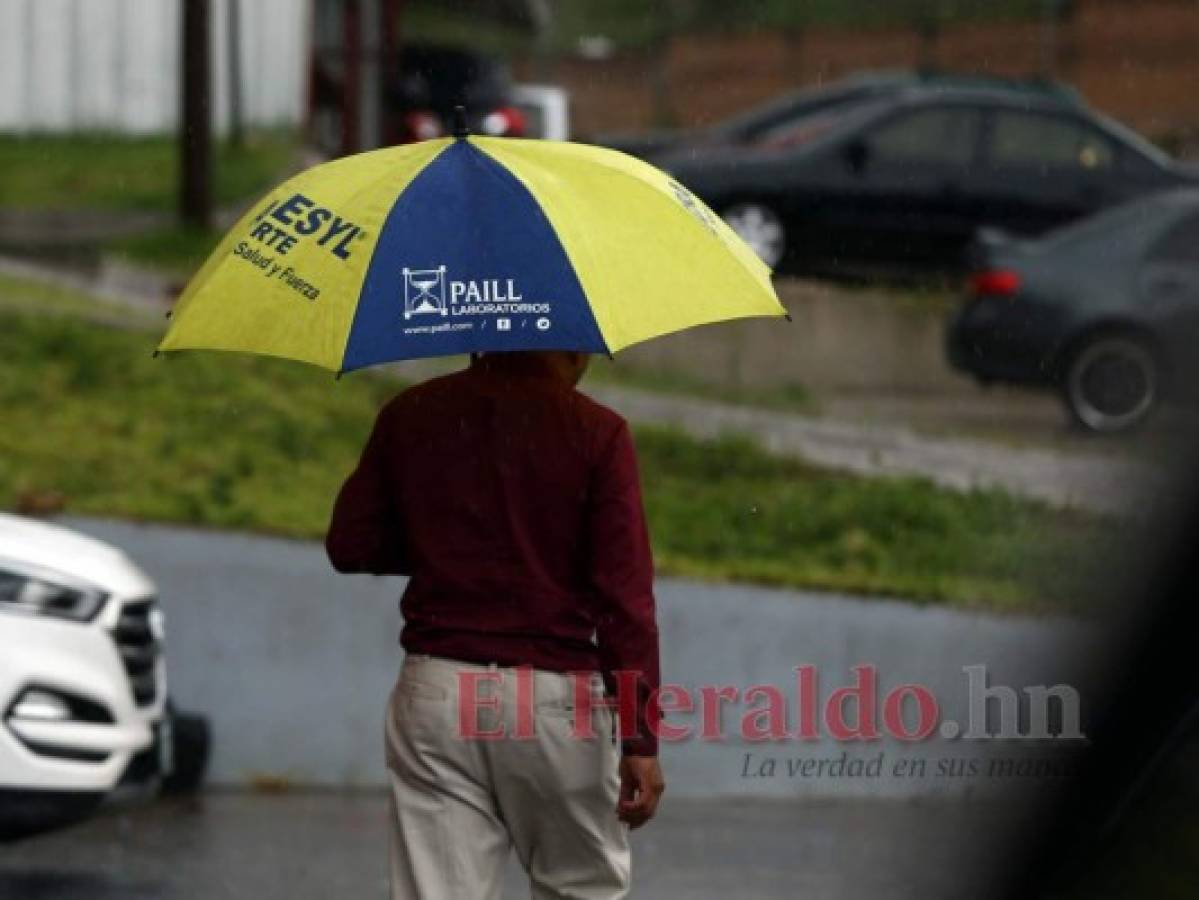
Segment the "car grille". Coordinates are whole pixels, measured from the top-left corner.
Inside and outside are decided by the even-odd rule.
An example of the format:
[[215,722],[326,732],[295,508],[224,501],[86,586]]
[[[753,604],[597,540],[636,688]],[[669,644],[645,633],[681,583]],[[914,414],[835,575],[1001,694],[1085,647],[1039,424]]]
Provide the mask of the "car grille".
[[162,648],[151,624],[151,617],[156,605],[154,600],[150,599],[126,604],[113,630],[113,636],[129,678],[134,699],[138,707],[152,704],[158,696],[157,663]]

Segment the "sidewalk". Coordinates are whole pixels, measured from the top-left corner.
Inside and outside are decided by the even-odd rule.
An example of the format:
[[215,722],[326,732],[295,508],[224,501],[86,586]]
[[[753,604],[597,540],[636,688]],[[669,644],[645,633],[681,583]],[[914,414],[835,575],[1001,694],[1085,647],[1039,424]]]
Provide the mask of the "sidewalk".
[[973,439],[928,437],[896,425],[863,425],[641,391],[584,384],[584,392],[609,405],[634,422],[678,427],[695,436],[708,438],[727,433],[747,434],[773,453],[799,456],[818,466],[869,476],[896,475],[925,477],[943,487],[964,491],[982,488],[1000,488],[1017,495],[1054,505],[1107,513],[1124,512],[1142,507],[1157,492],[1168,486],[1161,472],[1141,462],[1113,454],[1066,452],[1037,448],[1021,448]]

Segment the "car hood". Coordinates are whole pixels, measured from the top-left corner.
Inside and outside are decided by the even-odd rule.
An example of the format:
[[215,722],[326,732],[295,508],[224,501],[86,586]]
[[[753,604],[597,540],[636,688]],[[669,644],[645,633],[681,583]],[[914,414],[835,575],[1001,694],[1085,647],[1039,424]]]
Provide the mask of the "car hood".
[[6,563],[15,567],[28,566],[55,571],[92,584],[108,592],[129,596],[148,595],[155,593],[154,583],[121,550],[109,544],[60,525],[8,514],[0,513],[0,567]]

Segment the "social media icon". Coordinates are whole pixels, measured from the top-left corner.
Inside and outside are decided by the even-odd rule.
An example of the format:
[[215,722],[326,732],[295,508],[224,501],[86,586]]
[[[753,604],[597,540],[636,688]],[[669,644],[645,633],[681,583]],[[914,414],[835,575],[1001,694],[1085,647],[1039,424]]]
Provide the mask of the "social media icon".
[[496,322],[496,329],[499,331],[509,331],[511,328],[511,320],[507,318],[499,318]]
[[551,326],[551,322],[549,318],[543,317],[536,320],[536,328],[541,331],[547,331]]

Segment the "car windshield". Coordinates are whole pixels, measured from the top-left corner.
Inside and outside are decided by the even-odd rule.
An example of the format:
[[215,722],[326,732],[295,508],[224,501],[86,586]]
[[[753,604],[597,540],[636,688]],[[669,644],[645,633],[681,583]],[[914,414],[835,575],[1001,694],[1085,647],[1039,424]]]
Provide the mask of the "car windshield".
[[[765,103],[748,111],[709,126],[709,131],[718,135],[733,135],[748,141],[763,139],[776,130],[785,128],[794,121],[827,112],[832,107],[861,102],[873,95],[885,91],[890,85],[889,81],[881,79],[877,82],[850,80],[788,94]],[[896,88],[901,83],[896,75]]]
[[848,102],[797,117],[763,130],[755,135],[752,145],[764,148],[785,148],[809,143],[851,129],[891,108],[889,103],[872,98]]
[[1172,157],[1159,146],[1142,135],[1116,121],[1103,117],[1100,121],[1102,127],[1114,135],[1135,152],[1139,153],[1156,166],[1167,167],[1171,165],[1173,161]]

